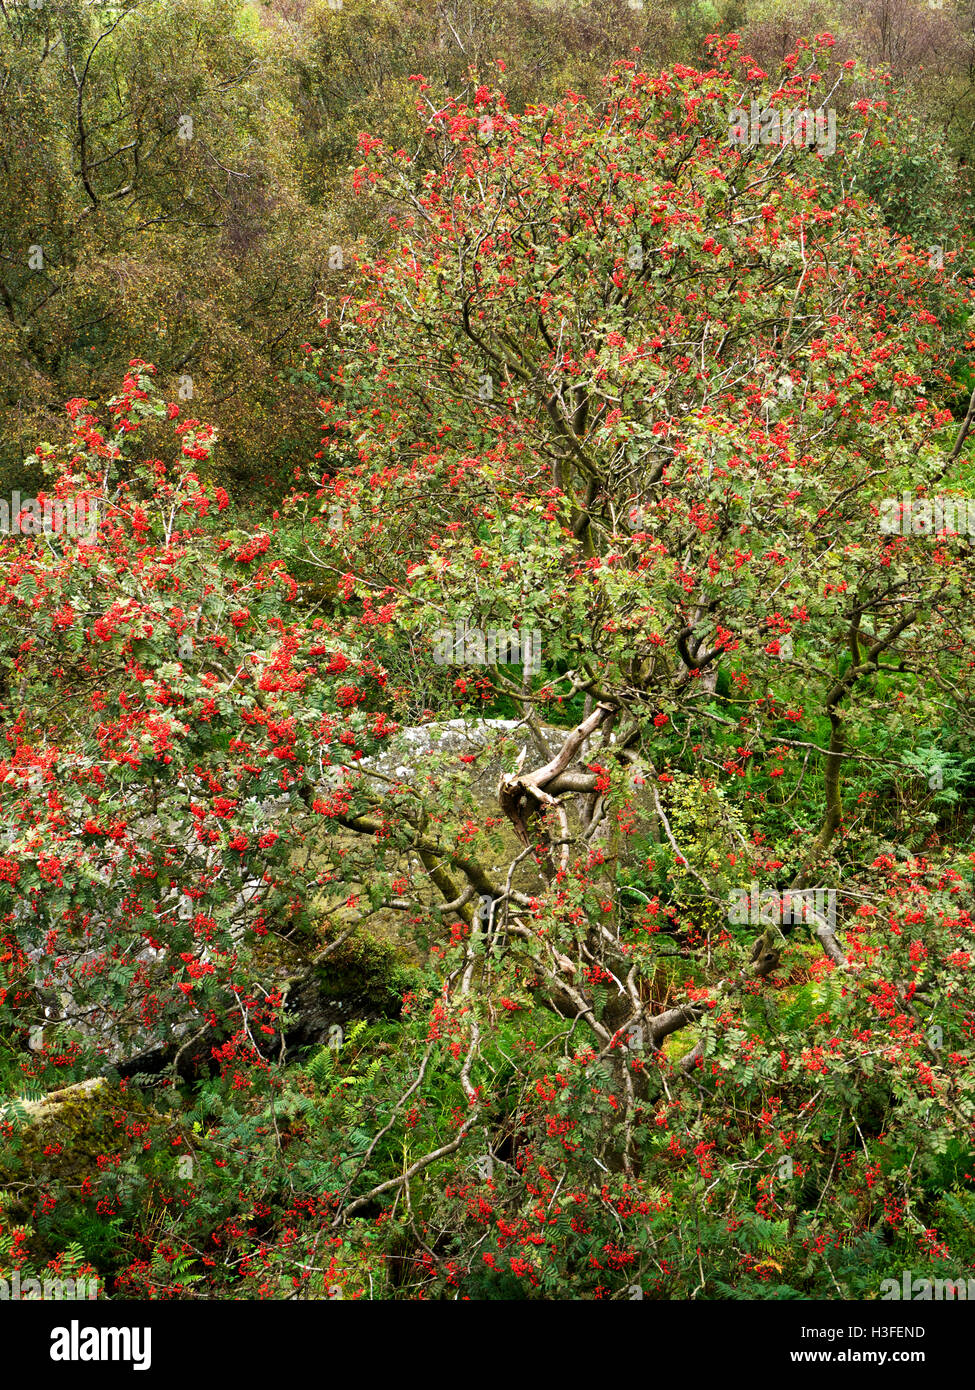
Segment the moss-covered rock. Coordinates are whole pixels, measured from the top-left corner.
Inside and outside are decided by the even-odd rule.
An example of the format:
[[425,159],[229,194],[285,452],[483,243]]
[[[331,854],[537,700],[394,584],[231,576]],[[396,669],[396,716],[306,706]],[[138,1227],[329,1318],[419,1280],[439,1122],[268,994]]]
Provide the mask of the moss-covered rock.
[[107,1079],[99,1076],[53,1091],[38,1100],[12,1100],[0,1109],[0,1123],[6,1132],[0,1158],[0,1187],[70,1182],[84,1177],[96,1168],[98,1156],[129,1149],[127,1133],[131,1125],[152,1113],[137,1091],[122,1091]]

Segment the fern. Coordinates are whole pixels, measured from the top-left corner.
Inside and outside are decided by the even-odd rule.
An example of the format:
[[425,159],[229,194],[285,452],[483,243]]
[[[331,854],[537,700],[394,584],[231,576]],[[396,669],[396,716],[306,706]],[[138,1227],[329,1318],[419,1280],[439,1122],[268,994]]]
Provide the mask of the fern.
[[315,1083],[320,1090],[325,1089],[334,1072],[337,1056],[336,1050],[326,1045],[319,1048],[309,1061],[305,1064],[304,1071]]

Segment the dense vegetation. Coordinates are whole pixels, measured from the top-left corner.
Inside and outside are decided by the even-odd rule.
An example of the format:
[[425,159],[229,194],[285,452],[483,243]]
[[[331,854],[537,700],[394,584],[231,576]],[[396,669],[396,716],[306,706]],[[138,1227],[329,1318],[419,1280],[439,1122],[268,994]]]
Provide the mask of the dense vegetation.
[[[96,511],[89,529],[23,527],[0,538],[0,1274],[93,1274],[110,1297],[184,1299],[876,1299],[886,1278],[975,1275],[974,998],[975,486],[970,166],[975,127],[975,9],[898,0],[826,5],[425,0],[7,4],[0,6],[0,461],[6,490]],[[732,113],[823,112],[816,139],[742,139]]]

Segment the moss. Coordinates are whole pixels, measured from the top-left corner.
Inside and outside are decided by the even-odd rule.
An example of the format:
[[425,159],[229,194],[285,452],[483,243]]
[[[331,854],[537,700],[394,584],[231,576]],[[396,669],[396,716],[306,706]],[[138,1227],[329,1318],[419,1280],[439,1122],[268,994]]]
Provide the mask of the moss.
[[83,1176],[93,1169],[98,1155],[118,1152],[121,1138],[127,1147],[124,1124],[150,1113],[141,1097],[132,1092],[123,1093],[104,1079],[97,1078],[64,1089],[51,1092],[40,1100],[20,1103],[16,1110],[9,1106],[3,1118],[14,1123],[14,1133],[5,1141],[0,1158],[0,1185],[43,1184],[57,1180],[64,1182]]
[[700,1028],[691,1025],[669,1035],[663,1042],[662,1047],[663,1054],[673,1063],[678,1064],[683,1057],[690,1053],[700,1039]]
[[356,933],[344,942],[316,971],[323,994],[336,998],[354,1000],[364,1013],[398,1019],[404,994],[417,986],[417,972],[402,962],[392,946],[364,933]]

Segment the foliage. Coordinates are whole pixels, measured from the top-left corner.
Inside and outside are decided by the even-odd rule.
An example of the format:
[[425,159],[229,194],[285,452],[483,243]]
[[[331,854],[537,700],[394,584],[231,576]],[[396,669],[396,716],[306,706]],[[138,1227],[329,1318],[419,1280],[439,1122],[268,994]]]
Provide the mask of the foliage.
[[[956,255],[933,265],[924,217],[897,221],[882,181],[909,178],[892,89],[864,97],[864,69],[825,33],[793,43],[767,71],[734,35],[712,36],[707,66],[645,70],[633,55],[612,64],[599,93],[535,94],[528,44],[508,95],[481,71],[459,86],[415,70],[390,94],[389,138],[359,134],[347,261],[329,287],[294,380],[315,388],[317,455],[283,504],[258,520],[222,487],[216,427],[193,417],[141,357],[130,359],[117,395],[69,400],[69,427],[32,455],[40,492],[98,506],[93,534],[13,535],[0,540],[0,836],[0,1070],[6,1094],[0,1262],[86,1261],[120,1298],[869,1299],[904,1269],[962,1277],[972,1261],[973,620],[969,537],[901,523],[901,501],[963,494],[974,466],[957,383],[973,352],[963,226]],[[275,5],[267,34],[347,80],[357,41],[377,32],[401,61],[396,16],[347,1],[348,13]],[[730,140],[733,109],[815,107],[836,97],[836,154]],[[334,138],[333,160],[394,63],[381,43],[372,79]],[[76,1087],[97,1084],[92,1122],[76,1123]],[[782,909],[803,891],[822,895],[794,920]]]

